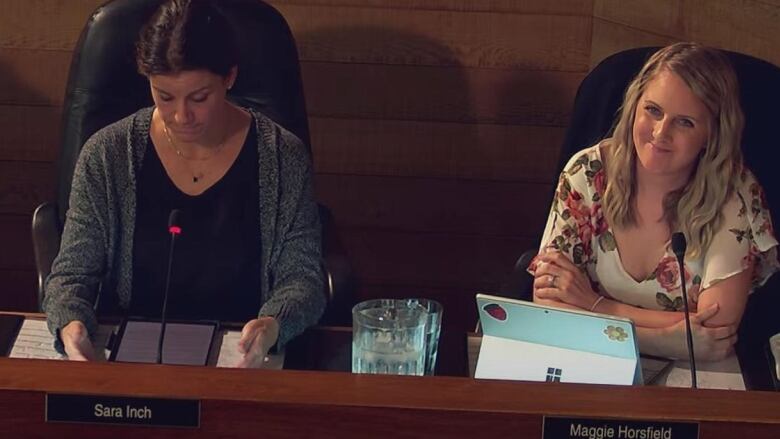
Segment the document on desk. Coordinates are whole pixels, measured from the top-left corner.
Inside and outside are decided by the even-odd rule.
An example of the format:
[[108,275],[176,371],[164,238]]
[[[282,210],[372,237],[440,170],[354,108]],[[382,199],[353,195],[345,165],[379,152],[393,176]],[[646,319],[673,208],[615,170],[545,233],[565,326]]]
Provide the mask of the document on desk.
[[[241,336],[241,331],[237,330],[224,330],[221,335],[221,340],[215,342],[215,346],[219,346],[219,350],[213,354],[217,356],[216,366],[229,368],[236,367],[243,360],[243,356],[238,349],[238,342]],[[284,351],[276,354],[270,354],[265,357],[261,369],[282,369],[284,362]]]
[[[45,320],[26,318],[22,324],[10,353],[8,357],[15,358],[46,359],[64,359],[65,357],[60,354],[53,348],[54,338],[49,331]],[[115,326],[109,325],[101,325],[95,337],[95,345],[104,348]],[[105,349],[96,349],[99,355],[102,353],[101,359],[105,359]]]
[[[746,390],[738,360],[736,356],[732,355],[724,360],[716,362],[697,362],[697,388],[735,390]],[[672,369],[667,376],[663,385],[670,387],[691,387],[691,378],[689,365],[687,361],[677,361]]]

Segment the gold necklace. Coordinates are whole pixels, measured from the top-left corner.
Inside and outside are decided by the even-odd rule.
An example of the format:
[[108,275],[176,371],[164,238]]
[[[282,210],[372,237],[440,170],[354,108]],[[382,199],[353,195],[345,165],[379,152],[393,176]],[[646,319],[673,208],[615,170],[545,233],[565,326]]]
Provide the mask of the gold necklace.
[[192,175],[192,179],[193,183],[197,183],[203,179],[205,175],[204,171],[195,172],[189,164],[190,161],[198,161],[205,162],[216,156],[221,150],[227,136],[227,128],[225,131],[220,142],[208,156],[196,158],[192,157],[188,157],[180,150],[178,146],[173,140],[165,123],[163,123],[164,132],[170,147],[173,149],[176,154],[184,163]]

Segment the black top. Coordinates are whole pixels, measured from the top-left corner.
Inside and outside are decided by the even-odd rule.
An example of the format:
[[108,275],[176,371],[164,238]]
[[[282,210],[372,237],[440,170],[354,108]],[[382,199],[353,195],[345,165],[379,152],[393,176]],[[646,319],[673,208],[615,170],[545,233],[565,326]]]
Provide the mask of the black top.
[[251,123],[246,139],[237,158],[223,177],[199,196],[191,196],[180,191],[167,174],[154,147],[147,149],[137,180],[137,208],[134,238],[132,294],[129,315],[151,318],[160,318],[171,239],[167,226],[171,209],[179,209],[181,232],[175,239],[167,315],[171,319],[202,319],[243,322],[257,317],[261,305],[260,288],[261,244],[259,213],[258,156],[255,124]]

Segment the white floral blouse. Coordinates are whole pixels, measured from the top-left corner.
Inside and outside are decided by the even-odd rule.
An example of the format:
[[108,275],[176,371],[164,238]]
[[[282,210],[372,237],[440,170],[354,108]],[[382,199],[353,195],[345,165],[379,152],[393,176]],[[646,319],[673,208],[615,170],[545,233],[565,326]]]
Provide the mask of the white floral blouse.
[[[666,251],[655,271],[642,281],[636,281],[623,268],[612,231],[603,214],[601,202],[605,187],[605,173],[602,164],[600,149],[597,144],[578,153],[569,161],[561,175],[540,248],[540,252],[551,246],[563,252],[578,266],[586,271],[594,285],[594,289],[603,295],[637,307],[674,311],[683,309],[679,266],[668,242]],[[691,309],[695,311],[700,291],[718,282],[745,270],[752,259],[754,265],[751,290],[764,284],[769,277],[780,268],[777,257],[778,242],[774,235],[770,215],[762,189],[751,172],[746,169],[742,172],[736,192],[723,207],[724,221],[702,258],[685,260],[685,278]],[[535,260],[528,266],[532,275],[537,264]]]

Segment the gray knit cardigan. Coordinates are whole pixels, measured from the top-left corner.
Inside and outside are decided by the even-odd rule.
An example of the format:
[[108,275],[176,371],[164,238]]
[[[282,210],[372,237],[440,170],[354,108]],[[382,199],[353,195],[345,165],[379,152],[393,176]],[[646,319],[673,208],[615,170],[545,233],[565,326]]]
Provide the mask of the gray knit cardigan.
[[[85,144],[76,165],[60,250],[46,281],[43,305],[50,331],[57,336],[63,326],[74,320],[82,320],[91,336],[96,335],[97,321],[93,306],[100,287],[104,294],[116,294],[120,308],[128,309],[132,288],[133,241],[136,209],[136,177],[148,146],[152,108],[145,108],[95,133]],[[313,199],[311,164],[308,152],[299,139],[261,114],[250,110],[256,125],[259,160],[259,213],[261,233],[261,280],[260,285],[261,306],[258,316],[273,316],[279,321],[280,329],[277,347],[282,347],[289,340],[317,322],[325,308],[324,284],[321,266],[321,241],[317,206]],[[58,336],[55,346],[62,353],[62,345]]]

